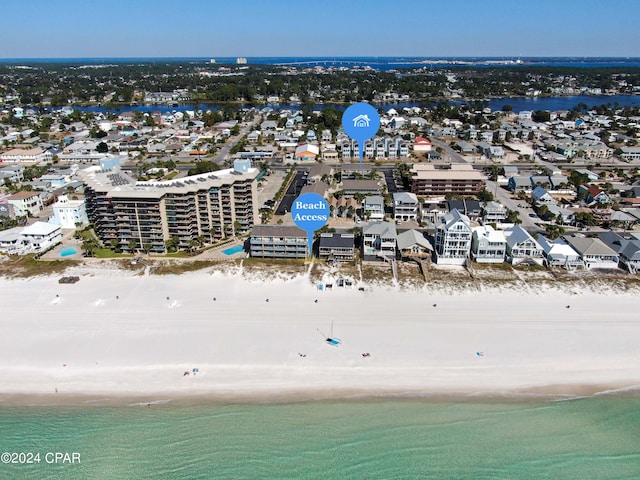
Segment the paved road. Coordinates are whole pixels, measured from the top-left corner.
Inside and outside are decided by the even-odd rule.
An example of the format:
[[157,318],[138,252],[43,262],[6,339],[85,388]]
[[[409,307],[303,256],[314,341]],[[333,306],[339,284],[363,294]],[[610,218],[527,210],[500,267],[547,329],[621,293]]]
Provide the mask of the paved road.
[[218,153],[212,160],[220,166],[227,158],[231,149],[246,135],[254,128],[256,124],[260,121],[261,117],[259,114],[256,114],[250,122],[242,128],[237,136],[233,137],[228,141],[224,145]]
[[433,146],[442,148],[442,152],[441,154],[443,161],[454,163],[468,163],[466,159],[453,149],[446,143],[434,138],[431,139]]
[[[526,201],[516,199],[512,198],[510,192],[494,182],[487,180],[487,188],[494,196],[495,200],[503,204],[510,210],[519,211],[522,222],[521,226],[527,230],[532,231],[542,231],[542,229],[536,224],[541,222],[541,220],[538,216],[530,217],[530,215],[535,213]],[[518,205],[522,205],[522,207],[518,207]]]

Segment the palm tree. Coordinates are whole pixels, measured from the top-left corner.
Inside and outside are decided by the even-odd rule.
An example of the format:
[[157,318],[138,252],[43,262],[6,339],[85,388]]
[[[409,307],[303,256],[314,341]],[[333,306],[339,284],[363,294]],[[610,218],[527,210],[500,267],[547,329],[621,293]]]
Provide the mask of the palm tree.
[[137,248],[137,241],[133,238],[128,241],[128,247],[129,251],[133,253]]
[[83,242],[81,247],[83,252],[84,256],[88,257],[92,257],[95,256],[95,251],[97,250],[98,246],[96,241],[92,238],[88,239],[87,239]]
[[512,223],[517,225],[522,223],[522,221],[519,217],[520,215],[519,211],[512,210],[508,210],[507,213],[507,218],[506,218],[508,223]]
[[168,252],[176,252],[180,243],[180,239],[176,236],[172,236],[170,239],[165,242],[165,246]]

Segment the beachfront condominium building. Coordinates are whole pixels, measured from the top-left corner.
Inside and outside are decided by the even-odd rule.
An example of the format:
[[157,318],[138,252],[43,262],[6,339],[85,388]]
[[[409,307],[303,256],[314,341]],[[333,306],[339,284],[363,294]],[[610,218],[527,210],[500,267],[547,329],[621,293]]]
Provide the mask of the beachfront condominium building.
[[474,195],[484,190],[486,185],[486,178],[480,171],[473,169],[473,166],[465,164],[453,164],[450,169],[436,169],[432,164],[414,164],[411,169],[412,179],[412,193],[422,197],[431,196],[443,196],[447,194],[468,195]]
[[454,209],[444,216],[436,227],[435,232],[435,241],[436,263],[448,265],[464,265],[469,256],[470,252],[472,236],[472,231],[469,218],[465,215],[460,213],[457,209]]
[[198,239],[213,242],[249,230],[258,218],[257,183],[258,169],[250,167],[250,160],[234,161],[234,168],[165,181],[153,182],[137,182],[116,167],[111,170],[103,170],[96,166],[81,171],[81,177],[86,186],[85,191],[87,214],[100,240],[107,245],[127,251],[142,249],[153,252],[164,252],[169,241],[179,248],[190,248],[194,240]]
[[294,226],[264,225],[255,225],[252,230],[250,240],[250,253],[251,257],[263,258],[288,259],[305,258],[309,256],[308,235],[304,230]]

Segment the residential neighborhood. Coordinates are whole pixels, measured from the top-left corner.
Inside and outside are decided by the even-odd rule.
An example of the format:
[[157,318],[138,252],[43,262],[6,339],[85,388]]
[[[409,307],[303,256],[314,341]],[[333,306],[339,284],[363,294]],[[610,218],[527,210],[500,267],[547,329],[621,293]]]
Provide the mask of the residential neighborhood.
[[[17,98],[5,95],[0,107],[0,182],[0,251],[9,254],[41,254],[75,237],[84,257],[111,250],[113,255],[164,255],[181,251],[193,256],[231,241],[244,242],[243,255],[274,260],[308,258],[308,238],[295,228],[289,214],[294,198],[310,191],[327,199],[332,218],[313,240],[312,255],[325,262],[381,262],[395,269],[396,262],[471,267],[473,263],[588,270],[618,269],[636,274],[639,260],[640,158],[636,146],[640,113],[637,108],[607,106],[559,111],[498,111],[466,105],[442,107],[377,105],[381,128],[364,146],[364,157],[360,160],[358,141],[347,137],[339,122],[340,110],[325,106],[268,105],[218,111],[198,109],[160,109],[93,112],[69,106],[43,109],[16,105]],[[143,92],[146,104],[178,106],[189,98],[189,92],[177,91],[171,94]],[[34,229],[44,240],[34,240]]]

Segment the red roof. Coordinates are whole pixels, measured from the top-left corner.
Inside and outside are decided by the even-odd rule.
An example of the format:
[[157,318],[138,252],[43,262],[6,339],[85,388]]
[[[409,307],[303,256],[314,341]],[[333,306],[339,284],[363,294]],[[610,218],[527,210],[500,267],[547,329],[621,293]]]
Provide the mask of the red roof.
[[414,145],[431,145],[431,141],[423,137],[417,137],[414,142]]
[[594,185],[590,185],[587,189],[588,193],[593,197],[597,196],[598,195],[604,191]]

